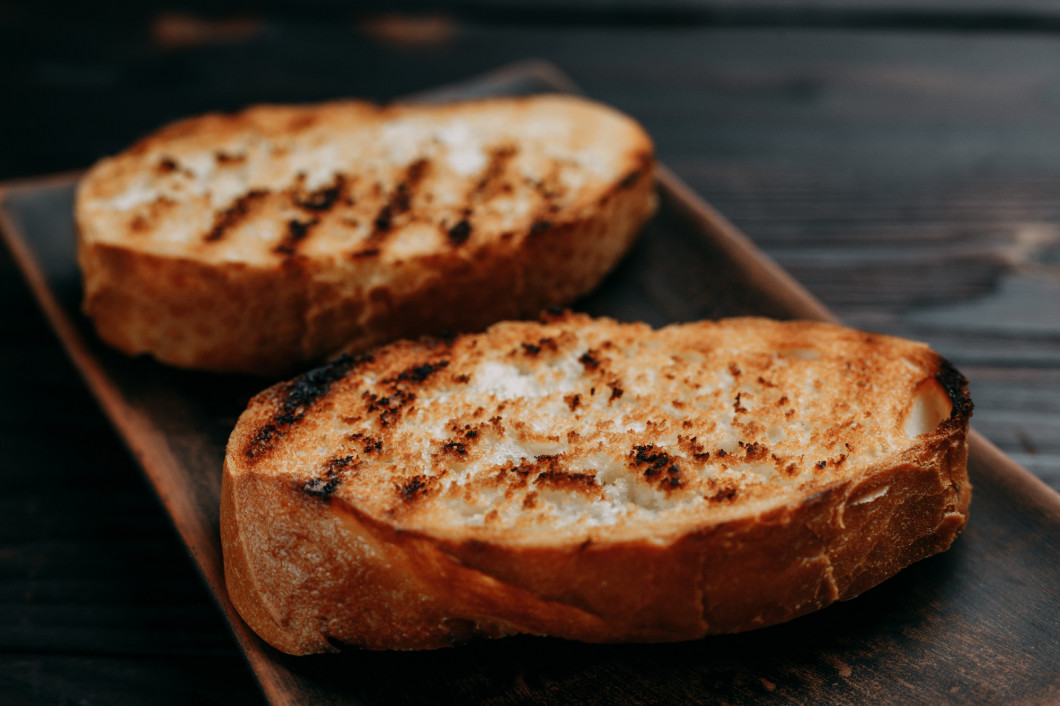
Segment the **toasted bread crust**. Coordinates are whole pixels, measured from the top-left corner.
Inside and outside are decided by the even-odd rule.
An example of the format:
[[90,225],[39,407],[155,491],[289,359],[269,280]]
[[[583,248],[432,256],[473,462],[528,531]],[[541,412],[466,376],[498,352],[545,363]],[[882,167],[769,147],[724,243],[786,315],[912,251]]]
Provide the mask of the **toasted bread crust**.
[[[478,336],[396,343],[365,356],[348,357],[258,395],[237,423],[225,459],[221,523],[227,582],[232,601],[253,629],[271,644],[294,655],[330,651],[345,643],[373,649],[431,649],[473,637],[528,633],[591,641],[675,641],[775,624],[858,595],[911,563],[947,548],[965,525],[970,497],[965,439],[971,407],[964,380],[949,364],[921,344],[814,323],[778,323],[753,318],[676,326],[659,330],[566,314],[541,323],[503,323]],[[625,391],[592,407],[573,405],[562,429],[563,412],[548,411],[557,388],[594,389],[600,373]],[[489,382],[496,393],[460,392],[489,376],[501,360],[548,383],[540,394]],[[812,427],[806,442],[766,428],[766,401],[785,398]],[[495,455],[518,437],[523,452],[564,436],[568,451],[501,463]],[[660,417],[674,389],[690,389],[703,415]],[[608,432],[637,408],[656,420],[647,428]],[[637,387],[646,367],[680,378],[673,386]],[[710,417],[731,418],[740,438],[723,454],[725,429],[710,429]],[[451,512],[484,499],[495,509],[484,516]],[[846,461],[820,463],[835,448],[847,449]],[[600,431],[597,442],[578,437],[587,422]],[[537,413],[553,415],[546,426],[533,426]],[[612,341],[610,356],[588,344]],[[775,464],[789,475],[767,473],[763,464]],[[855,394],[863,405],[843,406]],[[670,369],[656,355],[673,357]]]
[[167,364],[208,370],[276,374],[318,362],[347,344],[361,349],[402,336],[480,329],[494,321],[532,315],[543,308],[568,302],[592,289],[625,253],[654,207],[652,142],[635,122],[604,106],[568,96],[491,99],[444,106],[376,106],[355,101],[303,107],[259,106],[234,115],[209,115],[175,123],[94,167],[80,183],[76,207],[85,309],[103,340],[129,354],[149,353]]

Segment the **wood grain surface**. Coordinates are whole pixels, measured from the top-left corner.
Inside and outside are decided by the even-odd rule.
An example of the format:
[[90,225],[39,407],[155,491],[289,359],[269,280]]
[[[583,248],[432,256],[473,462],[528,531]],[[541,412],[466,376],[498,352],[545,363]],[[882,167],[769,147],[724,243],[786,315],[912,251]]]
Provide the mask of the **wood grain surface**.
[[[1,111],[0,167],[7,177],[81,167],[162,122],[184,114],[266,100],[309,100],[353,94],[386,98],[457,79],[513,59],[542,55],[556,61],[593,95],[631,112],[648,126],[666,163],[849,324],[927,340],[971,377],[977,429],[1050,485],[1060,488],[1060,344],[1058,254],[1060,42],[1049,34],[796,30],[604,26],[540,27],[444,22],[416,35],[369,23],[291,23],[261,18],[247,31],[206,18],[191,43],[165,49],[157,42],[166,18],[154,18],[141,31],[66,24],[6,36],[8,50],[47,37],[38,53],[15,55],[4,94],[21,109]],[[0,698],[6,703],[252,703],[261,697],[157,502],[62,352],[6,253],[0,257],[0,291],[6,306],[0,350],[5,493]],[[611,663],[635,662],[628,692],[612,693],[615,666],[589,669],[599,700],[660,701],[695,683],[699,699],[800,701],[824,688],[837,703],[880,699],[885,685],[934,680],[940,700],[1049,702],[1057,699],[1056,644],[1055,587],[1027,567],[1058,566],[1052,518],[1031,489],[1016,493],[994,463],[976,467],[977,493],[967,543],[992,542],[989,556],[956,551],[856,601],[824,613],[803,633],[796,623],[764,636],[704,642],[689,653],[704,661],[667,692],[647,676],[685,674],[672,649],[603,648]],[[580,647],[525,639],[504,650],[512,661],[481,674],[453,670],[494,654],[490,645],[434,657],[413,655],[404,667],[470,699],[503,703],[561,701],[562,690],[584,676]],[[404,694],[389,692],[379,655],[338,666],[350,672],[348,688],[365,702],[413,701],[431,695],[427,681],[403,680]],[[686,296],[645,280],[637,290],[668,314],[682,310]],[[1021,582],[1016,625],[999,623],[994,611],[1009,607],[1001,589],[1012,575]],[[963,632],[946,658],[931,652],[931,631],[945,622]],[[856,606],[901,628],[890,643],[874,641],[873,625]],[[914,648],[900,660],[879,658],[888,644]],[[937,574],[967,569],[974,582],[948,582]],[[902,610],[908,597],[929,607],[914,618]],[[699,278],[694,296],[711,296],[710,282]],[[943,609],[954,594],[969,610]],[[925,693],[909,691],[907,700],[928,703]]]

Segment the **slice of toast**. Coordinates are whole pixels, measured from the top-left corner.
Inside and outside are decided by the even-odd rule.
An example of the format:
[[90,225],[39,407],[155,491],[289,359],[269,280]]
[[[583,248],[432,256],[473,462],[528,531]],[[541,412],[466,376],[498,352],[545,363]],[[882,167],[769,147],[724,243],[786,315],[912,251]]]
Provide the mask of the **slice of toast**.
[[360,102],[338,102],[306,107],[258,106],[233,115],[206,115],[166,127],[90,170],[79,185],[76,207],[85,309],[103,340],[129,354],[149,353],[165,363],[199,369],[273,374],[318,362],[347,344],[362,349],[397,337],[480,329],[498,320],[531,316],[546,307],[570,301],[593,288],[626,251],[655,206],[653,145],[634,120],[600,104],[567,95],[482,100],[441,106],[416,105],[378,106]]
[[746,318],[662,328],[563,313],[536,323],[500,323],[483,334],[395,343],[363,356],[348,356],[263,392],[250,403],[230,438],[224,466],[221,521],[227,588],[236,607],[253,629],[276,648],[296,654],[328,651],[343,643],[377,649],[435,648],[475,636],[533,633],[589,641],[670,641],[772,625],[858,595],[911,563],[947,548],[965,524],[970,496],[965,438],[972,407],[962,375],[923,344],[824,324]]

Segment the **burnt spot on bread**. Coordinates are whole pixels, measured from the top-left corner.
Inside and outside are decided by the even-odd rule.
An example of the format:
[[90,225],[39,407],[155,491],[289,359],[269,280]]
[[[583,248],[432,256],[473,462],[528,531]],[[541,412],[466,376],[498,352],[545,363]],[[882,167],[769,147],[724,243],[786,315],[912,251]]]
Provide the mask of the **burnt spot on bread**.
[[242,154],[234,154],[221,151],[214,152],[214,158],[217,164],[223,166],[227,166],[239,164],[246,161],[246,155]]
[[683,485],[682,473],[672,456],[666,450],[651,444],[634,446],[629,455],[629,464],[632,468],[641,472],[646,480],[658,483],[663,489],[675,489]]
[[768,448],[763,444],[756,442],[749,442],[739,441],[738,444],[744,451],[744,457],[746,461],[764,461],[769,454]]
[[304,195],[294,197],[294,201],[297,206],[308,211],[321,212],[331,209],[341,196],[347,180],[344,175],[340,174],[335,176],[335,181],[329,186],[321,188]]
[[380,254],[380,250],[377,248],[366,248],[368,249],[359,250],[351,253],[350,258],[355,260],[375,257]]
[[177,161],[171,157],[167,156],[163,156],[158,163],[156,168],[159,173],[168,174],[176,171],[179,169],[179,165]]
[[461,219],[458,223],[448,230],[448,241],[454,245],[461,245],[466,242],[469,238],[472,230],[471,225],[467,219]]
[[398,389],[391,394],[379,396],[369,392],[363,392],[362,397],[366,404],[367,412],[378,415],[380,426],[387,427],[401,414],[402,410],[415,400],[415,395],[410,392]]
[[581,355],[578,360],[582,364],[586,371],[593,371],[599,368],[601,364],[594,351],[590,349]]
[[708,461],[711,455],[710,451],[706,449],[696,436],[688,437],[679,434],[677,438],[679,448],[695,460],[701,462]]
[[311,229],[319,223],[319,219],[314,218],[307,221],[301,221],[294,219],[288,221],[287,228],[287,232],[284,238],[274,249],[275,253],[287,256],[295,254],[299,244],[307,237]]
[[733,407],[734,413],[740,414],[741,413],[747,413],[748,409],[742,404],[741,399],[742,393],[737,393],[734,403]]
[[545,350],[552,352],[558,352],[558,346],[555,340],[550,337],[541,337],[535,342],[520,342],[521,351],[528,356],[535,357],[539,355]]
[[304,493],[328,501],[338,488],[343,479],[343,474],[352,466],[357,464],[355,457],[349,455],[331,459],[325,465],[323,474],[307,481],[302,487]]
[[443,443],[441,447],[443,456],[453,459],[461,459],[467,456],[468,453],[467,444],[464,442],[456,440],[450,440]]
[[276,442],[293,426],[302,420],[308,411],[318,402],[327,396],[335,382],[343,378],[357,367],[371,361],[372,357],[368,353],[358,356],[342,355],[324,366],[308,371],[290,382],[280,386],[274,406],[274,413],[271,419],[259,428],[244,449],[244,455],[251,459],[259,458],[273,449]]
[[574,472],[549,468],[538,473],[534,480],[534,485],[545,485],[552,488],[561,488],[573,490],[596,487],[596,480],[593,474],[582,472]]
[[489,151],[489,158],[480,178],[475,187],[475,194],[481,194],[487,192],[504,173],[508,164],[514,157],[517,151],[514,145],[502,145]]
[[951,403],[951,410],[949,419],[966,419],[972,415],[974,407],[967,388],[967,380],[963,374],[946,359],[939,357],[939,370],[934,377],[946,393]]
[[705,499],[714,502],[728,502],[734,500],[738,493],[738,488],[734,486],[727,486],[720,489]]
[[553,227],[553,223],[546,220],[536,220],[531,226],[529,233],[530,236],[537,236],[547,231]]
[[361,444],[363,453],[369,455],[380,453],[382,451],[383,445],[381,440],[368,435],[362,432],[354,432],[349,434],[346,438],[351,441],[359,442]]
[[395,377],[384,381],[387,383],[404,382],[423,383],[436,372],[449,366],[449,360],[440,360],[438,361],[421,363],[410,367],[404,370]]
[[611,391],[608,402],[610,403],[622,397],[624,393],[624,391],[617,380],[606,383]]
[[216,215],[210,230],[206,234],[203,239],[207,243],[219,241],[224,237],[226,231],[238,225],[250,212],[254,204],[267,196],[269,192],[263,189],[254,189],[239,197],[228,207]]
[[563,397],[564,401],[567,405],[571,412],[577,410],[581,403],[581,398],[580,394],[570,394]]
[[399,493],[403,501],[410,502],[415,500],[425,494],[428,485],[427,480],[423,475],[417,474],[400,486]]

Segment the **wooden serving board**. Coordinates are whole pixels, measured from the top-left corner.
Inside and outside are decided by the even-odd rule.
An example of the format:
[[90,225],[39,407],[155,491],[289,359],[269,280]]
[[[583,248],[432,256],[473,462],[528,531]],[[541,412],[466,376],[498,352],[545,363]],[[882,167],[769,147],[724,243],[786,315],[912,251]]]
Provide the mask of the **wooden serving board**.
[[[1060,699],[1060,497],[978,435],[972,434],[970,472],[975,487],[971,523],[950,551],[917,564],[855,600],[774,628],[671,645],[588,645],[551,639],[520,637],[433,652],[373,653],[353,650],[337,655],[293,659],[261,643],[234,612],[224,588],[218,525],[220,472],[227,435],[250,397],[271,382],[257,378],[177,371],[144,359],[130,360],[99,343],[81,312],[72,206],[77,174],[7,185],[0,192],[0,228],[44,311],[88,385],[139,462],[174,523],[270,703],[483,703],[833,703],[1052,702]],[[788,318],[833,319],[826,309],[664,168],[659,179],[660,210],[628,257],[594,294],[575,304],[580,311],[655,324],[749,314]],[[417,97],[426,100],[576,89],[550,65],[529,62]]]

